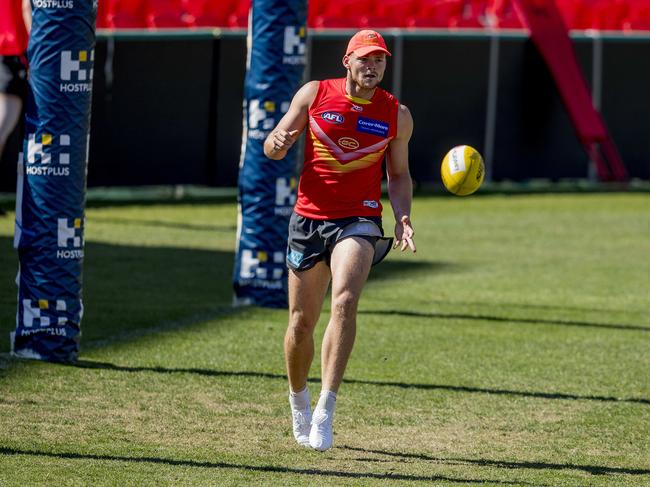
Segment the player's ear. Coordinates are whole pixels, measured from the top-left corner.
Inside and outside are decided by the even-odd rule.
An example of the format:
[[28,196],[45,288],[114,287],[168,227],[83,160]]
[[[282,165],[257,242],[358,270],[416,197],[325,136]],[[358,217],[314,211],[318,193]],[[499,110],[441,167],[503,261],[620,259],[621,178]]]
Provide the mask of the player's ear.
[[347,69],[351,68],[350,67],[350,56],[346,54],[346,55],[343,56],[342,61],[343,66]]

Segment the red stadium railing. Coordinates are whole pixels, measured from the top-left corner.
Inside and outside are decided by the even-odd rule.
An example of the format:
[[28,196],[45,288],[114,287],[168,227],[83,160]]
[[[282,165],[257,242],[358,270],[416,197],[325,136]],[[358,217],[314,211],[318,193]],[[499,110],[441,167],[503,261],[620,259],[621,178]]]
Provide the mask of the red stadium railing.
[[[512,0],[309,0],[308,25],[313,28],[361,28],[365,27],[386,28],[392,27],[409,29],[428,28],[448,28],[453,29],[476,28],[523,29],[524,25]],[[97,23],[98,28],[120,29],[137,28],[141,29],[214,27],[227,28],[242,28],[247,26],[250,0],[100,0]],[[568,28],[577,30],[584,29],[625,31],[638,30],[650,30],[650,0],[556,0]]]

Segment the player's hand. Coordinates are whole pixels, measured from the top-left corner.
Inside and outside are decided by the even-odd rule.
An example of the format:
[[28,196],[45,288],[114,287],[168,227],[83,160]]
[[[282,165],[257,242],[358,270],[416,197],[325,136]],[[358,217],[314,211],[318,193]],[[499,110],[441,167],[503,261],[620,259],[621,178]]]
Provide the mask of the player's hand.
[[277,152],[284,151],[288,151],[295,143],[297,138],[298,130],[287,131],[282,129],[277,129],[279,130],[274,131],[272,137],[273,149]]
[[411,224],[410,217],[405,215],[401,217],[400,221],[395,224],[395,240],[393,248],[401,247],[401,251],[405,251],[408,246],[412,252],[416,252],[416,248],[414,240],[414,231]]

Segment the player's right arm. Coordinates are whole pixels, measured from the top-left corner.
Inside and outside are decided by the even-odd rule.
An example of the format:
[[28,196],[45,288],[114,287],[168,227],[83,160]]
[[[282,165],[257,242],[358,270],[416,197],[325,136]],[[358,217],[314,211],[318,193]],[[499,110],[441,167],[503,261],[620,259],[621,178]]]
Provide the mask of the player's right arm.
[[286,114],[282,118],[267,137],[264,143],[264,154],[269,158],[275,160],[279,160],[285,157],[287,152],[293,145],[308,122],[308,111],[317,94],[319,85],[319,81],[310,81],[301,87],[295,95]]

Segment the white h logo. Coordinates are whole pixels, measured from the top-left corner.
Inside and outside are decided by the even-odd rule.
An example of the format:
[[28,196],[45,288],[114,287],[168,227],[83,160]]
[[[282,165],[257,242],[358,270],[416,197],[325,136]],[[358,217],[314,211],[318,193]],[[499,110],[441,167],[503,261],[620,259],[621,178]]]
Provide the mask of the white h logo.
[[296,198],[294,191],[296,181],[295,178],[276,178],[276,200],[275,202],[276,206],[292,206],[295,204]]
[[[27,328],[32,328],[37,320],[41,327],[48,327],[51,323],[51,318],[43,315],[43,311],[47,311],[49,308],[49,300],[38,300],[36,306],[32,306],[32,300],[28,299],[23,299],[23,325]],[[64,300],[56,300],[56,311],[66,311],[67,308]],[[61,326],[67,324],[67,318],[63,316],[59,316],[57,319],[57,325]]]
[[49,164],[51,161],[51,155],[44,151],[44,145],[49,145],[51,142],[51,137],[42,136],[41,143],[36,143],[36,134],[29,134],[28,139],[27,162],[30,163],[36,163],[37,155],[43,164]]
[[255,272],[259,265],[259,259],[253,257],[253,250],[246,249],[242,251],[241,259],[240,274],[241,279],[251,279],[255,277]]
[[[52,147],[52,142],[53,138],[51,134],[45,133],[41,135],[41,141],[40,143],[36,141],[36,134],[29,134],[28,139],[27,161],[29,164],[33,164],[37,162],[37,156],[42,164],[51,164],[51,154],[45,151],[45,147]],[[71,144],[71,140],[70,135],[66,134],[59,135],[59,143],[60,147],[69,147]],[[67,152],[61,152],[59,155],[59,164],[66,165],[70,164],[70,154]]]
[[268,113],[271,113],[275,112],[275,103],[271,101],[266,101],[262,107],[259,99],[251,99],[249,106],[249,128],[253,129],[257,129],[261,123],[262,127],[262,130],[268,130],[272,129],[274,125],[274,121],[272,117],[268,117]]
[[81,248],[83,244],[82,237],[77,233],[81,231],[81,218],[75,218],[72,227],[68,226],[69,219],[65,218],[58,218],[58,248],[68,248],[68,243],[71,239],[73,248]]
[[[241,255],[240,278],[245,279],[252,279],[256,278],[263,279],[268,279],[269,269],[259,264],[268,264],[268,253],[264,251],[255,251],[248,249],[244,249]],[[284,264],[285,255],[283,252],[273,252],[273,264]],[[284,267],[277,267],[272,269],[272,277],[275,281],[281,278],[284,271]]]
[[[93,72],[92,68],[88,69],[82,68],[81,64],[89,61],[88,51],[83,50],[78,52],[78,59],[72,59],[72,51],[66,51],[61,51],[61,67],[60,72],[61,80],[66,81],[72,81],[72,73],[77,73],[77,81],[86,81],[92,78]],[[90,61],[94,61],[94,51],[90,50]]]
[[287,26],[285,27],[284,42],[284,55],[292,55],[296,54],[301,55],[305,54],[304,31],[304,27]]

